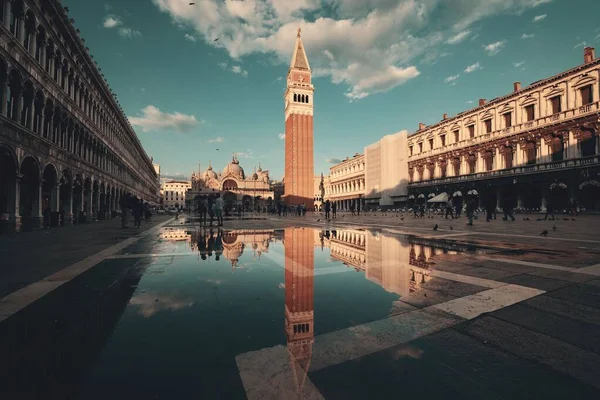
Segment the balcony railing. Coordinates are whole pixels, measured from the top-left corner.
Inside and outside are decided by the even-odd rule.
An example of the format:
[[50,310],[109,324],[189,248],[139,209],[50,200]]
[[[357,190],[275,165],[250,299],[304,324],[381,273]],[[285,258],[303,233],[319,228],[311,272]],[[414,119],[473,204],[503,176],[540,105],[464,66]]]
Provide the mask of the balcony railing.
[[569,119],[582,116],[585,114],[599,112],[600,110],[600,102],[595,102],[590,104],[574,108],[554,114],[542,117],[531,121],[527,121],[513,126],[486,133],[441,147],[428,150],[413,155],[409,157],[409,161],[411,161],[444,153],[455,149],[468,147],[479,143],[483,143],[493,139],[499,138],[508,134],[518,134],[533,129],[545,127],[556,123],[556,121]]
[[600,156],[597,155],[588,157],[575,159],[570,159],[540,164],[519,166],[508,169],[497,170],[465,175],[427,180],[409,183],[410,187],[420,187],[441,185],[454,184],[464,182],[474,181],[511,175],[517,176],[543,172],[552,170],[553,171],[564,169],[569,169],[596,164],[600,164]]

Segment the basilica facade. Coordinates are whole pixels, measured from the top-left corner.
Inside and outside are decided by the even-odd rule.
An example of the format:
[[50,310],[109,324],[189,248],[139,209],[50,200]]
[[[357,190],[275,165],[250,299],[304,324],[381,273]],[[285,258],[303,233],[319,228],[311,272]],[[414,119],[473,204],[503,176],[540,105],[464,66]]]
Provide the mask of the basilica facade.
[[251,175],[247,176],[236,155],[234,155],[231,161],[224,168],[221,172],[215,171],[210,163],[206,170],[202,172],[193,172],[191,179],[192,186],[191,195],[192,198],[222,194],[226,207],[241,206],[247,210],[270,205],[274,200],[275,197],[268,170],[264,170],[259,166]]

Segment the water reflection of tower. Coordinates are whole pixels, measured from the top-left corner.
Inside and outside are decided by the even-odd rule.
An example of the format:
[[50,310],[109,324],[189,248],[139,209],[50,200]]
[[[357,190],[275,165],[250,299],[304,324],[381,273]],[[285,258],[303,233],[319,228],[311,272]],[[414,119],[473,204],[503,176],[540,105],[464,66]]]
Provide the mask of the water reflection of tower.
[[285,328],[291,365],[299,392],[302,391],[309,367],[312,355],[312,346],[314,342],[314,236],[312,229],[300,228],[286,228],[284,234],[285,262]]

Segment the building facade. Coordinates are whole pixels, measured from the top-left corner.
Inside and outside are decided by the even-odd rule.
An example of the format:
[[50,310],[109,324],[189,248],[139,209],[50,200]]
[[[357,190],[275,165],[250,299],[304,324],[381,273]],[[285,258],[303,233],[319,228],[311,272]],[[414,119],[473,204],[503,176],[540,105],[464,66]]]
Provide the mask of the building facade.
[[184,180],[170,180],[161,185],[160,193],[161,197],[161,205],[168,207],[173,207],[182,208],[185,206],[186,194],[188,190],[191,190],[192,186],[192,182]]
[[18,227],[23,223],[38,225],[46,212],[62,215],[65,223],[77,220],[102,218],[109,212],[118,209],[119,198],[128,193],[148,201],[158,202],[158,185],[155,171],[149,158],[101,72],[68,15],[68,9],[56,0],[0,0],[0,214],[3,220]]
[[284,96],[285,108],[285,156],[284,201],[288,204],[305,204],[308,210],[312,209],[314,205],[314,171],[313,100],[314,87],[311,83],[311,71],[301,38],[299,28],[287,78],[287,88]]
[[477,107],[450,118],[444,115],[442,121],[430,126],[419,124],[419,130],[408,138],[408,152],[409,190],[417,199],[419,194],[464,192],[475,187],[489,201],[523,209],[544,209],[550,194],[550,186],[562,188],[561,206],[568,201],[576,200],[579,206],[588,209],[600,209],[600,148],[598,137],[600,130],[600,59],[596,58],[592,47],[584,48],[584,63],[564,72],[522,88],[519,82],[514,83],[513,92],[488,102],[481,98]]
[[366,187],[365,178],[366,167],[364,154],[357,153],[351,158],[347,158],[340,163],[330,167],[329,181],[325,191],[326,199],[336,203],[337,209],[342,210],[349,210],[351,207],[364,209],[365,191]]
[[275,195],[271,182],[268,170],[264,170],[260,167],[256,170],[250,176],[246,176],[244,169],[240,166],[238,158],[234,155],[231,162],[226,165],[222,172],[218,173],[214,171],[210,163],[205,172],[192,174],[191,196],[204,196],[211,192],[217,192],[222,194],[226,207],[241,206],[248,210],[258,207],[266,207],[273,203]]
[[368,146],[364,149],[366,170],[365,175],[365,201],[367,208],[387,208],[402,204],[408,198],[408,185],[409,181],[407,157],[407,139],[408,135],[406,131],[402,131],[395,134],[385,136],[375,143]]

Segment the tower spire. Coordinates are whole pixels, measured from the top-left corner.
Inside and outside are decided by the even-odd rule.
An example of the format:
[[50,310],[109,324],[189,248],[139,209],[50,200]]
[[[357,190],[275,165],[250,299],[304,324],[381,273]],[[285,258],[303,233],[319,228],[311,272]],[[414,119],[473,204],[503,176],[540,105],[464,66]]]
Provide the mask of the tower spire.
[[292,58],[290,65],[290,69],[310,70],[310,68],[301,37],[301,28],[298,28],[296,41]]

